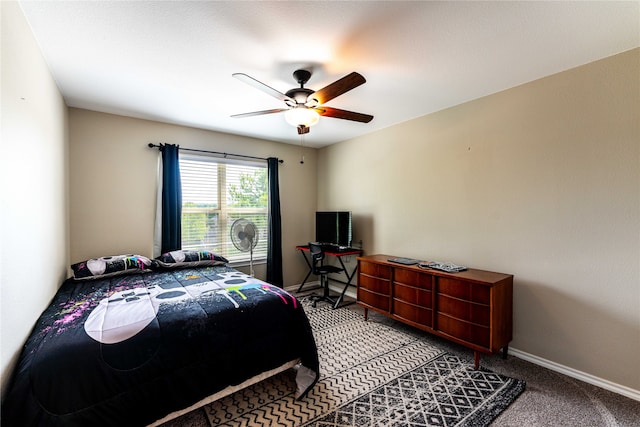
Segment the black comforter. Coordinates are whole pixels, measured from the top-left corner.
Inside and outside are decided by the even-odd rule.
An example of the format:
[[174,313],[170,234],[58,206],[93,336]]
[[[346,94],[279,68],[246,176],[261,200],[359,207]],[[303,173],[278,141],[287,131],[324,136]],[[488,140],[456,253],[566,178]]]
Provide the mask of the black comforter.
[[229,385],[236,385],[253,376],[298,358],[317,378],[318,360],[315,344],[307,317],[296,299],[285,291],[224,266],[140,274],[88,281],[67,280],[39,319],[22,352],[10,389],[2,406],[2,426],[45,426],[147,425],[172,412],[189,406]]

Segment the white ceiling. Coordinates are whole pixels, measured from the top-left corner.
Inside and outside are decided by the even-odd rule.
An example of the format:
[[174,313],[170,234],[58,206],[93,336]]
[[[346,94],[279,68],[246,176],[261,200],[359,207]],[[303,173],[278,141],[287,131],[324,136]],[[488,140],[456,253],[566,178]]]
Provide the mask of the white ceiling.
[[375,115],[373,121],[366,124],[324,117],[305,137],[305,145],[319,147],[349,139],[640,46],[640,1],[611,2],[502,2],[296,1],[274,2],[215,1],[21,1],[21,5],[55,79],[69,106],[296,144],[301,142],[295,128],[285,123],[283,113],[247,118],[230,118],[232,114],[284,107],[284,103],[232,77],[232,73],[243,72],[282,92],[298,86],[291,74],[297,68],[312,66],[315,72],[306,86],[316,90],[355,70],[368,79],[366,83],[328,102],[328,106]]

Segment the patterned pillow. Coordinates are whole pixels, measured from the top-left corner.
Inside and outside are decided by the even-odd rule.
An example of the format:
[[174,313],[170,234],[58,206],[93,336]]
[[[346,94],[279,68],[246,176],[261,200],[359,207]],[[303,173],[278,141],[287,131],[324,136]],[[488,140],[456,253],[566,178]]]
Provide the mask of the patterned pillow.
[[178,250],[163,254],[153,260],[154,267],[175,268],[222,265],[228,263],[228,259],[209,251]]
[[91,259],[71,265],[76,280],[88,280],[128,274],[142,273],[149,272],[153,262],[148,258],[140,255],[132,254],[109,256]]

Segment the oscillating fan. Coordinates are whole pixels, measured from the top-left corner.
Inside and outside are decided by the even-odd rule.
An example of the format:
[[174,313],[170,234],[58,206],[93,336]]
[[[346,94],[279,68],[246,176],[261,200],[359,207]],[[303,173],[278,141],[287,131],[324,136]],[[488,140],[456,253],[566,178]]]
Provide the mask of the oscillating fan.
[[230,233],[232,242],[237,249],[242,252],[250,252],[250,275],[254,277],[253,264],[252,265],[253,258],[253,250],[256,246],[259,239],[257,229],[254,223],[244,218],[240,218],[233,222]]

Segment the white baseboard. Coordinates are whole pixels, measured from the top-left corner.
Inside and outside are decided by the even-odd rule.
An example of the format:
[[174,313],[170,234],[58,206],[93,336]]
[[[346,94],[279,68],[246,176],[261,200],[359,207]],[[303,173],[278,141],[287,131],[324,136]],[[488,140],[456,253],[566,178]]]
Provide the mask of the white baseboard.
[[[317,289],[320,287],[320,283],[317,279],[316,281],[306,281],[303,290]],[[344,285],[339,285],[330,282],[329,289],[334,293],[340,294],[344,288]],[[350,286],[345,293],[345,295],[354,299],[356,298],[356,292],[355,287]],[[285,287],[284,290],[288,292],[296,292],[301,284],[297,284]]]
[[551,361],[517,349],[509,347],[508,353],[513,356],[530,362],[548,369],[596,386],[630,398],[640,402],[640,391],[618,384],[612,382],[592,375]]
[[[320,287],[320,282],[316,280],[316,281],[306,281],[302,290],[303,291],[307,290],[316,289]],[[284,286],[284,290],[291,293],[296,292],[297,292],[299,287],[300,287],[300,284],[294,284],[296,285],[292,285],[285,287]]]

